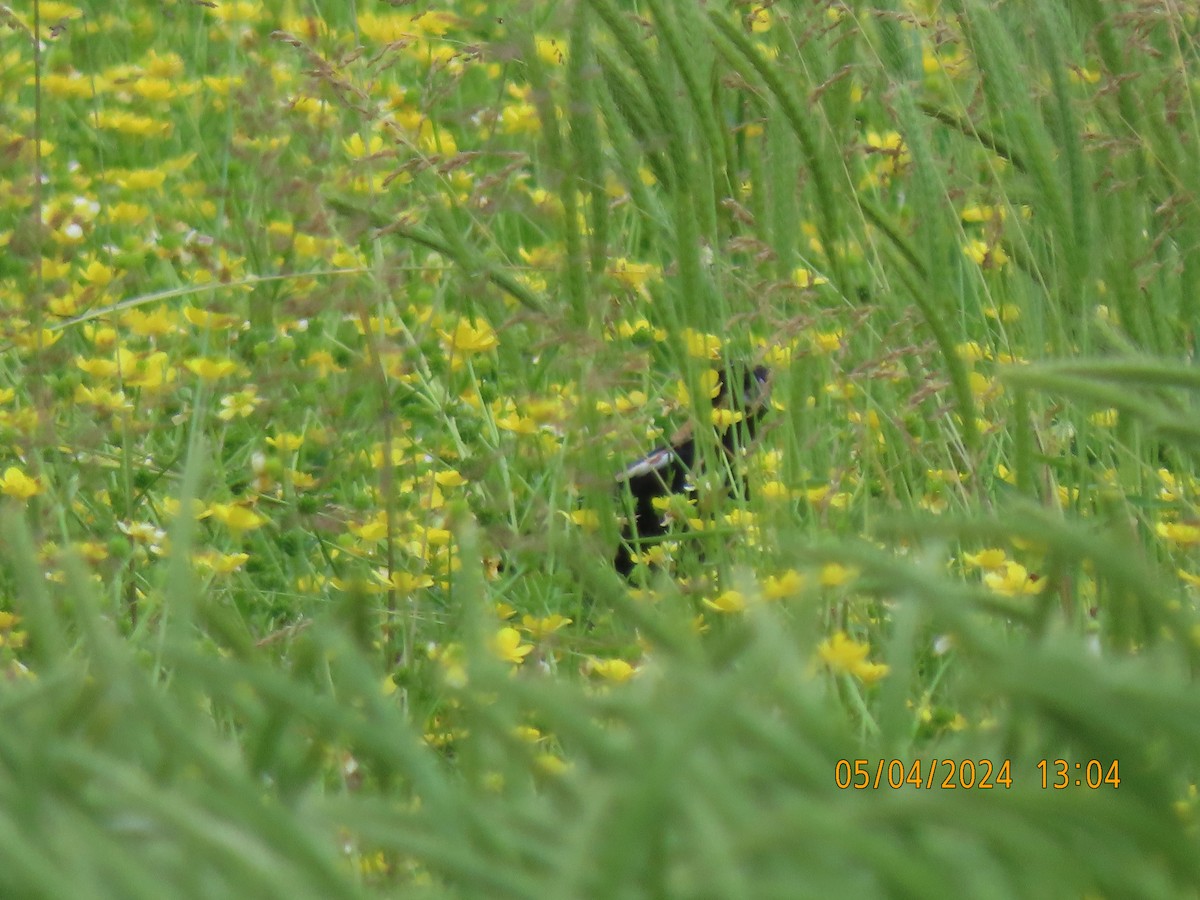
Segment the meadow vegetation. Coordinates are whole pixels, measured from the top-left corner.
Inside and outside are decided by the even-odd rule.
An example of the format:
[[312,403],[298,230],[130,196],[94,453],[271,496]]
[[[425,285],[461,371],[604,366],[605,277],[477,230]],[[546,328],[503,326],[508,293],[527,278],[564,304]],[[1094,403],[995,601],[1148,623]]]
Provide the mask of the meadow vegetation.
[[[1089,0],[580,1],[395,3],[312,0],[23,0],[0,8],[0,896],[31,897],[454,897],[1194,896],[1200,876],[1196,777],[1200,754],[1200,533],[1195,348],[1200,282],[1200,18],[1186,4]],[[709,472],[661,510],[675,525],[624,581],[611,567],[625,510],[613,476],[690,421]],[[769,366],[773,392],[753,446],[738,458],[749,492],[726,491],[711,399],[724,364]]]

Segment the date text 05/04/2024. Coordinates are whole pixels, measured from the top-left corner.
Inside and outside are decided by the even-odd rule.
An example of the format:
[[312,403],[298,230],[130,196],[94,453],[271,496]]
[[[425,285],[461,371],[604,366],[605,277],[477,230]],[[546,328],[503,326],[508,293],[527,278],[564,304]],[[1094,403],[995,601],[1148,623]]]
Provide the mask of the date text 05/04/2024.
[[[970,759],[917,759],[909,761],[881,758],[877,760],[859,759],[839,759],[835,765],[834,780],[838,789],[900,789],[906,787],[929,789],[1009,789],[1014,785],[1013,766],[1010,760]],[[1104,761],[1093,759],[1075,762],[1062,759],[1044,759],[1037,762],[1034,774],[1040,788],[1060,790],[1073,787],[1087,789],[1118,788],[1120,784],[1118,760]]]

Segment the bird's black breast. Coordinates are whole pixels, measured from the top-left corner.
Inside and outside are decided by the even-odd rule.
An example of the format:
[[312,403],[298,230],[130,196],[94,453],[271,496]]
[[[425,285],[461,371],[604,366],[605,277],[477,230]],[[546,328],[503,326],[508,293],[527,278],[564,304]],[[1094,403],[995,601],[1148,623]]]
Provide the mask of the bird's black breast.
[[[632,500],[633,519],[626,524],[614,562],[616,570],[626,578],[633,569],[633,544],[662,537],[669,530],[663,512],[655,507],[655,499],[683,493],[690,488],[693,468],[696,462],[696,442],[691,430],[685,428],[669,445],[658,448],[625,468],[616,478],[619,490],[627,490]],[[736,390],[729,389],[730,380],[723,370],[720,374],[720,385],[713,407],[731,408],[744,414],[740,422],[719,430],[717,436],[721,445],[733,461],[733,454],[753,437],[756,424],[766,407],[770,388],[769,370],[762,366],[743,370],[741,376],[733,379]]]

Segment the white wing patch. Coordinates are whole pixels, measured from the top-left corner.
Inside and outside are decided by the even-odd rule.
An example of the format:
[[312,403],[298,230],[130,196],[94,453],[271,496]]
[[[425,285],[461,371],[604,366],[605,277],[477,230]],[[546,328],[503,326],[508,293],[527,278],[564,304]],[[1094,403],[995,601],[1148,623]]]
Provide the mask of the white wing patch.
[[618,483],[622,482],[664,469],[674,458],[675,454],[672,448],[667,447],[658,449],[627,467],[624,471],[617,475],[616,479]]

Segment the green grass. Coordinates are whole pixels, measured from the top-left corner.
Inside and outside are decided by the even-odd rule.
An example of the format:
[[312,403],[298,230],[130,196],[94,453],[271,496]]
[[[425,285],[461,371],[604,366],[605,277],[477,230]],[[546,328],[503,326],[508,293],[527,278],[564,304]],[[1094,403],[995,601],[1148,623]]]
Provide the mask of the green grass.
[[[1116,17],[1098,3],[694,4],[685,0],[425,7],[359,3],[26,3],[0,9],[0,871],[0,896],[290,896],[933,896],[1194,896],[1200,878],[1196,790],[1200,742],[1195,334],[1200,214],[1197,16],[1176,6],[1139,5]],[[610,568],[623,507],[612,476],[685,422],[708,423],[707,374],[724,360],[762,362],[774,371],[772,408],[747,459],[748,500],[706,483],[672,513],[689,521],[627,585]]]

